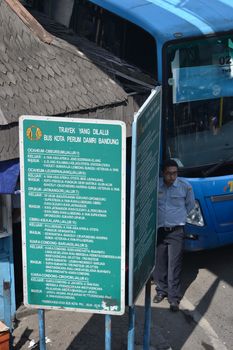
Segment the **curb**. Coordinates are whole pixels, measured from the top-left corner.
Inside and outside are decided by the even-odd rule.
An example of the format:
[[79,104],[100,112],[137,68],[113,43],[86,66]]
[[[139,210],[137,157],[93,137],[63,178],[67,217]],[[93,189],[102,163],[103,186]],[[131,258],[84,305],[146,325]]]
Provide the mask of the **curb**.
[[20,305],[20,306],[16,311],[15,317],[18,321],[19,320],[25,317],[36,314],[38,311],[37,309],[25,307],[24,305]]

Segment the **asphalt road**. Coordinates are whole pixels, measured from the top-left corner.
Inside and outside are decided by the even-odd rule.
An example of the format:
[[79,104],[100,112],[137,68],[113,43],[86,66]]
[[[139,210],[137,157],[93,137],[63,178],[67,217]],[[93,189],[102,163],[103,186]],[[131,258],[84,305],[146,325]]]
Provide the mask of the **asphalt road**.
[[[233,305],[232,301],[233,297],[233,245],[222,248],[208,251],[190,253],[186,253],[184,261],[184,271],[183,276],[185,297],[184,300],[188,302],[194,307],[198,318],[198,314],[202,317],[203,323],[203,327],[210,336],[213,342],[215,337],[224,345],[226,349],[233,349],[233,329],[232,325],[233,321]],[[215,348],[218,349],[217,344],[215,344]]]

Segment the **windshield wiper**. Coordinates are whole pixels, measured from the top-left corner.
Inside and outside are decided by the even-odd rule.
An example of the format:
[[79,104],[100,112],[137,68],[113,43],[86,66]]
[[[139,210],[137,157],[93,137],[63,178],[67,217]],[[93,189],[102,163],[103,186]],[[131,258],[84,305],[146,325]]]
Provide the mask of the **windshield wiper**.
[[227,159],[223,160],[216,164],[212,166],[208,169],[207,170],[202,172],[202,173],[204,177],[208,176],[216,170],[220,168],[225,164],[231,161],[233,161],[233,156],[232,156]]

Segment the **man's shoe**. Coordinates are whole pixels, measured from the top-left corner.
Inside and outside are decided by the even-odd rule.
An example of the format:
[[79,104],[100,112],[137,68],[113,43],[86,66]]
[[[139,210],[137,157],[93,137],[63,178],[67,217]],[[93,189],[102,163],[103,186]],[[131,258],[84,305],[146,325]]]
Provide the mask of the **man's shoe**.
[[175,302],[171,302],[173,303],[170,303],[170,311],[174,312],[178,312],[179,310],[179,304]]
[[160,303],[165,297],[166,299],[166,295],[160,294],[158,294],[154,296],[153,301],[155,303]]

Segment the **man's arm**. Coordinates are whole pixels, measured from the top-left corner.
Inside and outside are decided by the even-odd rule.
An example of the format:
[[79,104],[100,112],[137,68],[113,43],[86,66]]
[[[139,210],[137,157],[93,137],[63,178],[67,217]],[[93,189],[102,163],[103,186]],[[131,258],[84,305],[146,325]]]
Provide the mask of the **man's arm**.
[[188,185],[187,192],[185,202],[185,203],[186,208],[188,215],[193,208],[194,210],[195,205],[195,201],[194,194],[192,187],[189,183]]

